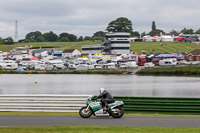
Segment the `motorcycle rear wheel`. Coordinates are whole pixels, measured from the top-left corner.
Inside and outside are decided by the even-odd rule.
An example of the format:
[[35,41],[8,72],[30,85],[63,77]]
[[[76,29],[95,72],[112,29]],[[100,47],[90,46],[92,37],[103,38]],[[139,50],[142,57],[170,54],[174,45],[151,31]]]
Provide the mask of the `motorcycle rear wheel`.
[[86,108],[87,110],[87,106],[85,106],[83,107],[79,110],[79,115],[83,118],[87,118],[91,117],[92,113],[91,109],[89,107],[87,111]]
[[113,118],[121,118],[124,114],[124,109],[123,108],[119,106],[120,107],[113,108],[118,111],[116,112],[118,113],[111,111],[110,114]]

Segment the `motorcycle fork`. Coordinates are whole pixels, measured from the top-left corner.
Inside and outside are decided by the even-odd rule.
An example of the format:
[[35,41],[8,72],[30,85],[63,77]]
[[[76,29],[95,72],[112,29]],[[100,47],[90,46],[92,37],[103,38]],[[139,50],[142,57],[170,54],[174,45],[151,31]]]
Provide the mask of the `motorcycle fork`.
[[88,105],[86,109],[87,112],[90,106]]

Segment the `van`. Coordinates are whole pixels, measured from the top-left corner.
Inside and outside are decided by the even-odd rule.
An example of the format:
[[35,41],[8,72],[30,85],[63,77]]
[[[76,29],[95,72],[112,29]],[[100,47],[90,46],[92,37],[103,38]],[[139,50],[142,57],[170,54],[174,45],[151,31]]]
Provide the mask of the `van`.
[[162,66],[173,66],[177,65],[177,60],[172,58],[173,59],[164,59],[159,61],[159,65]]

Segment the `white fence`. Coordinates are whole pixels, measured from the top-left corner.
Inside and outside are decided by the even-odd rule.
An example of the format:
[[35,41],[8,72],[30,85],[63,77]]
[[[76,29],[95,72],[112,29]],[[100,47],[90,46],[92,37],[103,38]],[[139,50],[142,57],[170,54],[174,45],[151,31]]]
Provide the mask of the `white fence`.
[[78,112],[81,107],[86,105],[86,100],[88,96],[84,95],[0,95],[0,112],[19,112],[17,111],[26,112]]

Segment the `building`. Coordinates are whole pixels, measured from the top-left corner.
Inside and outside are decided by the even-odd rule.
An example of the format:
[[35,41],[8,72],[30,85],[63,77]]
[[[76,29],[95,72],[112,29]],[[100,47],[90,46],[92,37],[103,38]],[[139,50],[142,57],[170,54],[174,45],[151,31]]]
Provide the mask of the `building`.
[[126,54],[130,54],[130,33],[120,32],[117,32],[113,33],[107,33],[105,36],[104,41],[104,45],[103,43],[104,48],[103,52],[107,55],[117,55]]
[[96,45],[86,45],[82,46],[82,55],[86,55],[100,53],[107,55],[117,55],[126,54],[130,54],[130,33],[120,32],[116,32],[114,33],[107,33],[105,36],[103,45],[100,44]]
[[190,52],[185,56],[185,60],[190,61],[200,61],[200,49],[195,49],[197,50],[194,50]]
[[82,50],[81,54],[84,55],[94,54],[99,53],[103,53],[101,52],[105,49],[104,48],[101,44],[96,44],[98,45],[86,45],[82,46]]
[[52,54],[52,56],[62,57],[62,51],[54,51]]
[[63,57],[71,57],[69,58],[73,57],[77,57],[81,56],[81,52],[79,50],[75,49],[65,49],[62,54]]

